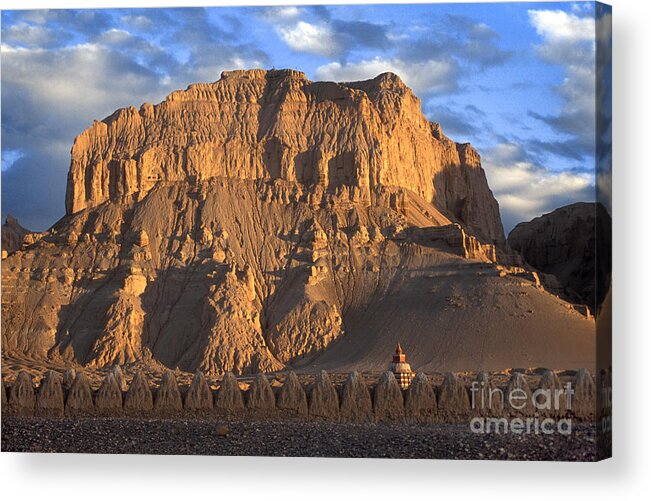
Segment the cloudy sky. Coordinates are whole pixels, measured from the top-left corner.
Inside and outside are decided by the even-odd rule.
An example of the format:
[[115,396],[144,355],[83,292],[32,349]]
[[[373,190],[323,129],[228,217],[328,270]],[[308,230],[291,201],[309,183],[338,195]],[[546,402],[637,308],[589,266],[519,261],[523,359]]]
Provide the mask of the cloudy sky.
[[220,8],[3,11],[1,39],[2,143],[2,218],[11,212],[28,228],[43,231],[63,215],[67,171],[72,140],[94,120],[104,118],[120,107],[160,101],[171,91],[199,81],[216,81],[223,70],[238,68],[297,68],[314,80],[350,80],[370,78],[384,71],[395,71],[422,99],[423,110],[430,120],[441,122],[445,134],[458,141],[468,141],[478,148],[493,192],[498,200],[507,233],[517,222],[529,219],[567,203],[594,200],[595,131],[595,49],[597,45],[594,3],[525,3],[299,7],[242,7]]

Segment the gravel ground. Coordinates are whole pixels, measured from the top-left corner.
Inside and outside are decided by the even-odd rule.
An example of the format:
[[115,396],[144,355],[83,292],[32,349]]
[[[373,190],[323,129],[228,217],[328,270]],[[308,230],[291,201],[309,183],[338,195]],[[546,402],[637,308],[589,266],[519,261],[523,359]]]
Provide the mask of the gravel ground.
[[78,453],[285,456],[409,458],[592,461],[596,459],[596,440],[594,428],[587,425],[574,425],[572,436],[554,435],[483,435],[470,432],[468,425],[395,425],[319,423],[315,422],[249,422],[221,420],[160,420],[113,418],[57,419],[6,416],[2,418],[2,452],[53,452]]

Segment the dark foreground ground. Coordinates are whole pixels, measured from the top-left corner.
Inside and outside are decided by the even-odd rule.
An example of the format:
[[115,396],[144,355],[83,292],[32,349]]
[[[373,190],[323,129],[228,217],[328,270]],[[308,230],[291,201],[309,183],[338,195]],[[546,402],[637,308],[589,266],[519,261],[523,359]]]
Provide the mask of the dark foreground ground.
[[52,419],[28,417],[2,417],[2,451],[86,453],[215,455],[413,458],[595,461],[596,438],[594,428],[586,425],[575,425],[572,435],[487,435],[471,433],[467,424],[408,425],[350,424],[303,422],[257,422],[99,418],[77,419]]

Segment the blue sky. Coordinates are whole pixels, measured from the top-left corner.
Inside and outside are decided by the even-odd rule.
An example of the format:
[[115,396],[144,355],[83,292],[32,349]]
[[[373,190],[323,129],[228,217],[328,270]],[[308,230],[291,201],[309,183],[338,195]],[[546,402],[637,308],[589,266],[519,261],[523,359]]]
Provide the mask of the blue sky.
[[65,185],[72,141],[95,119],[102,119],[120,107],[160,101],[171,91],[198,81],[217,81],[222,70],[253,67],[299,68],[314,80],[350,80],[370,78],[384,71],[395,71],[421,97],[423,110],[430,120],[440,122],[445,133],[454,140],[471,142],[480,152],[490,185],[499,202],[507,234],[513,225],[568,203],[594,200],[595,136],[595,10],[592,2],[570,3],[532,3],[245,7],[217,8],[2,11],[2,215],[13,214],[29,229],[44,230],[64,214]]

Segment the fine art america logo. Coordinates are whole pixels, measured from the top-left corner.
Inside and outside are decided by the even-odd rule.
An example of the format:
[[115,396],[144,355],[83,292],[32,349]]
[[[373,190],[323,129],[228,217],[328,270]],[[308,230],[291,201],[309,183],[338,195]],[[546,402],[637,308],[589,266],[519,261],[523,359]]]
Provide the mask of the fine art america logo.
[[521,388],[513,388],[506,391],[500,388],[489,387],[483,382],[474,381],[471,386],[471,403],[472,409],[481,413],[488,413],[493,409],[503,409],[506,414],[529,414],[528,410],[533,410],[534,415],[527,417],[474,417],[470,422],[470,428],[473,433],[500,434],[555,434],[570,435],[572,431],[572,420],[568,418],[555,419],[552,415],[559,416],[566,415],[572,408],[572,401],[574,394],[571,383],[566,383],[562,388],[550,389],[538,389],[530,393]]

